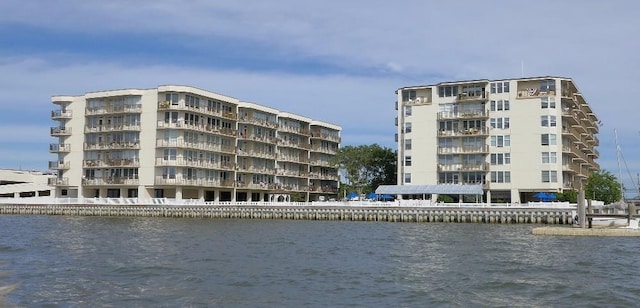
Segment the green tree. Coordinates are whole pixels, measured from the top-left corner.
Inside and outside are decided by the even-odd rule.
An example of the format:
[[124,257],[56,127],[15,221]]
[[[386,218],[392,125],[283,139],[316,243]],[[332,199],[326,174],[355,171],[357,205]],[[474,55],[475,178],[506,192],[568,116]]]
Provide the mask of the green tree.
[[577,191],[573,190],[565,190],[564,192],[560,193],[557,194],[557,200],[563,202],[577,203]]
[[593,199],[603,201],[607,204],[619,201],[622,197],[622,189],[616,177],[611,173],[605,170],[600,170],[600,171],[592,173],[588,179],[585,189],[585,197],[588,199]]
[[379,185],[396,183],[396,156],[395,152],[388,148],[375,144],[371,145],[346,146],[339,149],[334,158],[334,164],[339,167],[346,181],[347,189],[354,190],[359,194],[375,190]]

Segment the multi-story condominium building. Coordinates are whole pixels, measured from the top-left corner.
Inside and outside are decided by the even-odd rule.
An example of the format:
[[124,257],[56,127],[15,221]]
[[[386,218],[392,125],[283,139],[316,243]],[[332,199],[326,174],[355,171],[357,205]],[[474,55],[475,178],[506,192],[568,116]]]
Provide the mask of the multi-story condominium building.
[[151,89],[134,89],[94,92],[79,96],[54,96],[51,101],[60,109],[52,111],[52,119],[58,122],[58,126],[51,128],[51,135],[59,140],[50,146],[50,152],[57,154],[57,160],[49,162],[49,167],[58,173],[50,182],[56,187],[56,197],[97,197],[201,199],[207,201],[277,201],[296,193],[309,201],[336,198],[339,181],[338,173],[331,161],[339,147],[341,128],[335,125],[292,114],[192,87],[169,85]]
[[566,190],[577,190],[590,174],[599,169],[597,148],[599,141],[596,136],[599,130],[598,120],[572,79],[559,77],[538,77],[501,80],[481,80],[446,82],[432,85],[404,87],[397,90],[397,108],[398,184],[482,184],[485,194],[485,202],[525,202],[535,200],[534,194],[538,192],[560,192]]

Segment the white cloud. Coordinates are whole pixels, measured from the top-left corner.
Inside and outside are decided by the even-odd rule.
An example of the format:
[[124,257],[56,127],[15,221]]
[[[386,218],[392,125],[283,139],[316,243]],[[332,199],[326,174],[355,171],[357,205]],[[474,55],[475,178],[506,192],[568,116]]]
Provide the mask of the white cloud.
[[[101,34],[112,33],[123,35],[135,33],[168,40],[187,37],[195,42],[215,46],[220,37],[267,46],[270,53],[332,64],[345,69],[378,72],[379,76],[318,75],[259,72],[236,70],[214,70],[166,65],[132,66],[114,60],[80,63],[67,60],[68,66],[50,65],[50,54],[31,57],[5,57],[0,62],[0,89],[3,93],[3,100],[34,105],[46,112],[52,108],[46,104],[51,94],[79,94],[85,91],[127,87],[150,87],[167,83],[188,84],[342,125],[345,129],[345,144],[371,139],[392,140],[394,131],[393,91],[400,86],[433,83],[443,81],[486,78],[490,79],[520,77],[523,69],[526,76],[560,75],[573,78],[604,125],[600,135],[601,167],[616,171],[613,129],[617,128],[621,143],[633,161],[640,150],[637,122],[640,115],[633,92],[639,83],[640,60],[637,56],[640,43],[634,36],[640,26],[636,15],[640,8],[640,2],[626,1],[468,1],[429,2],[421,1],[323,1],[319,2],[279,1],[214,1],[140,0],[133,3],[124,0],[104,1],[71,0],[42,3],[38,1],[6,0],[0,3],[0,25],[23,24],[69,33]],[[373,137],[365,133],[351,134],[353,127],[377,132]]]

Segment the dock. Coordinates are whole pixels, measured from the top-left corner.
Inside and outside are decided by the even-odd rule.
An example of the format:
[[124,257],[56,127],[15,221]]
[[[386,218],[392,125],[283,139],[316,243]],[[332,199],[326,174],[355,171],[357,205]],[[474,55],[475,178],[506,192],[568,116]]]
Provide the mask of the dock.
[[640,229],[633,229],[620,227],[616,228],[605,227],[601,228],[592,228],[566,227],[554,227],[547,226],[543,227],[532,228],[532,234],[535,235],[567,236],[589,236],[612,237],[640,237]]

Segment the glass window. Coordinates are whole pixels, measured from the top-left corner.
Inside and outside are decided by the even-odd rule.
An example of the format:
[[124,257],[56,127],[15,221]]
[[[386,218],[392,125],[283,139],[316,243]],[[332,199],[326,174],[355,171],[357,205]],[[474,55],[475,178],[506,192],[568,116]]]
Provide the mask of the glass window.
[[541,176],[541,181],[544,183],[557,183],[557,171],[542,171]]
[[490,179],[492,183],[510,183],[510,171],[492,171],[491,174],[491,179]]
[[412,129],[412,125],[411,122],[405,122],[405,133],[411,133]]
[[410,166],[412,165],[412,161],[411,156],[405,156],[405,166]]
[[404,182],[407,183],[411,183],[411,173],[405,173],[404,176]]
[[405,139],[405,150],[411,150],[412,148],[412,144],[411,139]]
[[405,116],[411,116],[412,114],[412,110],[411,106],[406,106],[404,107],[405,109]]

